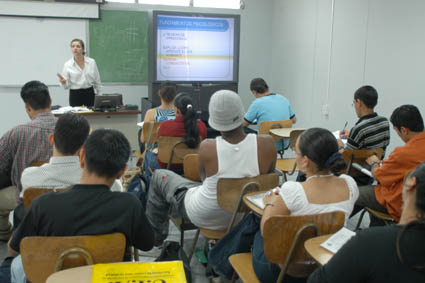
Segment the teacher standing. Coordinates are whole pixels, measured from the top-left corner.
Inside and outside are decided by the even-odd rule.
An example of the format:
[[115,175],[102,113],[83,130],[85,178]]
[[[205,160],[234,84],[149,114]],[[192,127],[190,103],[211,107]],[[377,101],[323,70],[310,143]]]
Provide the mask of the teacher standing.
[[66,89],[70,89],[69,94],[69,102],[70,106],[80,106],[84,105],[90,107],[94,105],[94,100],[95,94],[100,94],[100,75],[95,60],[86,56],[85,55],[85,47],[84,42],[80,39],[73,39],[71,42],[71,49],[74,57],[64,63],[62,74],[57,73],[61,85]]

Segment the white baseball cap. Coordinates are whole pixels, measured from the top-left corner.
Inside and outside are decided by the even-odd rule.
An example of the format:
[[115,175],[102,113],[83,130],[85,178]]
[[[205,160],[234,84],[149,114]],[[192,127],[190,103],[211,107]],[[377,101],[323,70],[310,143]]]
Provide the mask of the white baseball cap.
[[209,118],[208,122],[211,127],[218,131],[229,131],[241,126],[245,112],[240,96],[236,93],[230,90],[221,90],[214,93],[210,100],[209,105]]

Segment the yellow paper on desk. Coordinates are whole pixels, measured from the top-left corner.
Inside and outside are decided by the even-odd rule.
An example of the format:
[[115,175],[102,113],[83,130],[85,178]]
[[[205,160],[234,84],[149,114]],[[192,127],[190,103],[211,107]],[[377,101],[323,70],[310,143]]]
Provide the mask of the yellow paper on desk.
[[92,275],[92,282],[95,283],[167,283],[176,283],[187,282],[186,280],[182,261],[171,261],[167,262],[157,262],[135,263],[109,264],[97,264],[93,266]]

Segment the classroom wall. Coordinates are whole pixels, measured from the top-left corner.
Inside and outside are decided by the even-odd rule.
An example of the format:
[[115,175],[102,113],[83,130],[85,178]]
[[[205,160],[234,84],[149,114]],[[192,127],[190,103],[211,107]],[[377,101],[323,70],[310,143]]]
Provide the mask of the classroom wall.
[[[420,0],[399,1],[395,0],[358,0],[354,1],[340,0],[273,0],[272,19],[272,77],[270,85],[273,91],[280,92],[290,99],[298,119],[297,126],[306,127],[318,126],[328,128],[332,130],[341,129],[347,120],[350,128],[357,119],[352,104],[354,91],[362,85],[371,84],[378,90],[379,96],[376,111],[381,115],[389,117],[395,108],[403,104],[415,104],[425,116],[425,82],[423,78],[425,73],[425,20],[423,16],[425,2]],[[404,143],[391,129],[391,142],[389,150]],[[323,114],[328,109],[328,115]]]
[[[267,78],[271,78],[271,72],[270,68],[271,60],[270,51],[271,31],[271,20],[269,16],[272,10],[273,1],[245,0],[246,6],[245,10],[208,9],[181,7],[172,7],[168,6],[110,3],[102,5],[102,9],[131,10],[159,10],[192,11],[208,13],[225,13],[229,14],[234,13],[241,15],[240,57],[239,84],[239,91],[246,108],[247,108],[252,100],[252,95],[249,91],[249,82],[253,76],[263,76]],[[0,86],[0,103],[3,107],[0,123],[0,135],[15,125],[21,123],[27,122],[28,118],[25,112],[23,103],[19,96],[20,86]],[[124,103],[140,105],[140,98],[148,96],[148,89],[146,85],[129,85],[105,84],[103,93],[112,93],[116,92],[124,94]],[[68,105],[68,91],[63,89],[58,85],[49,85],[50,92],[53,100],[53,104],[64,105]],[[31,68],[30,62],[15,62],[25,68]],[[78,20],[85,22],[87,25],[87,20]],[[31,46],[31,41],[27,43]],[[17,72],[16,76],[20,76]],[[54,72],[51,76],[55,76]],[[71,52],[69,54],[71,58]]]

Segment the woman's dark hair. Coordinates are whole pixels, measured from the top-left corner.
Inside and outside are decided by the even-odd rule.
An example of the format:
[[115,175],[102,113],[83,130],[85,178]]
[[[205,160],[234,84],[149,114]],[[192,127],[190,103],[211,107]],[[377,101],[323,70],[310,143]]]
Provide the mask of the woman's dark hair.
[[81,44],[83,52],[83,56],[84,55],[86,54],[85,50],[85,46],[83,40],[79,39],[74,39],[71,41],[71,45],[72,47],[72,43],[75,42],[79,42]]
[[333,174],[337,174],[346,167],[346,162],[342,159],[342,155],[338,152],[338,144],[336,139],[333,134],[329,131],[325,129],[321,128],[310,128],[302,133],[299,137],[298,144],[300,150],[301,156],[307,156],[311,160],[317,165],[319,172],[325,169],[329,169]]
[[160,90],[159,88],[158,94],[166,103],[170,103],[174,100],[177,93],[177,90],[176,85],[170,83],[166,83],[162,85],[161,84]]
[[189,94],[185,93],[179,93],[174,100],[174,104],[176,108],[180,111],[184,118],[184,127],[186,132],[185,141],[186,145],[190,148],[195,148],[199,145],[200,141],[200,132],[197,123],[196,112],[193,106],[192,99]]
[[[411,268],[415,270],[423,272],[425,269],[425,262],[421,263],[408,263],[408,257],[403,257],[401,249],[401,241],[406,231],[412,228],[421,230],[425,232],[425,162],[423,162],[416,167],[416,168],[408,177],[416,177],[416,202],[415,204],[418,215],[417,214],[418,219],[409,223],[402,228],[397,237],[396,247],[397,255],[401,263],[406,264]],[[407,179],[405,177],[405,182]]]

